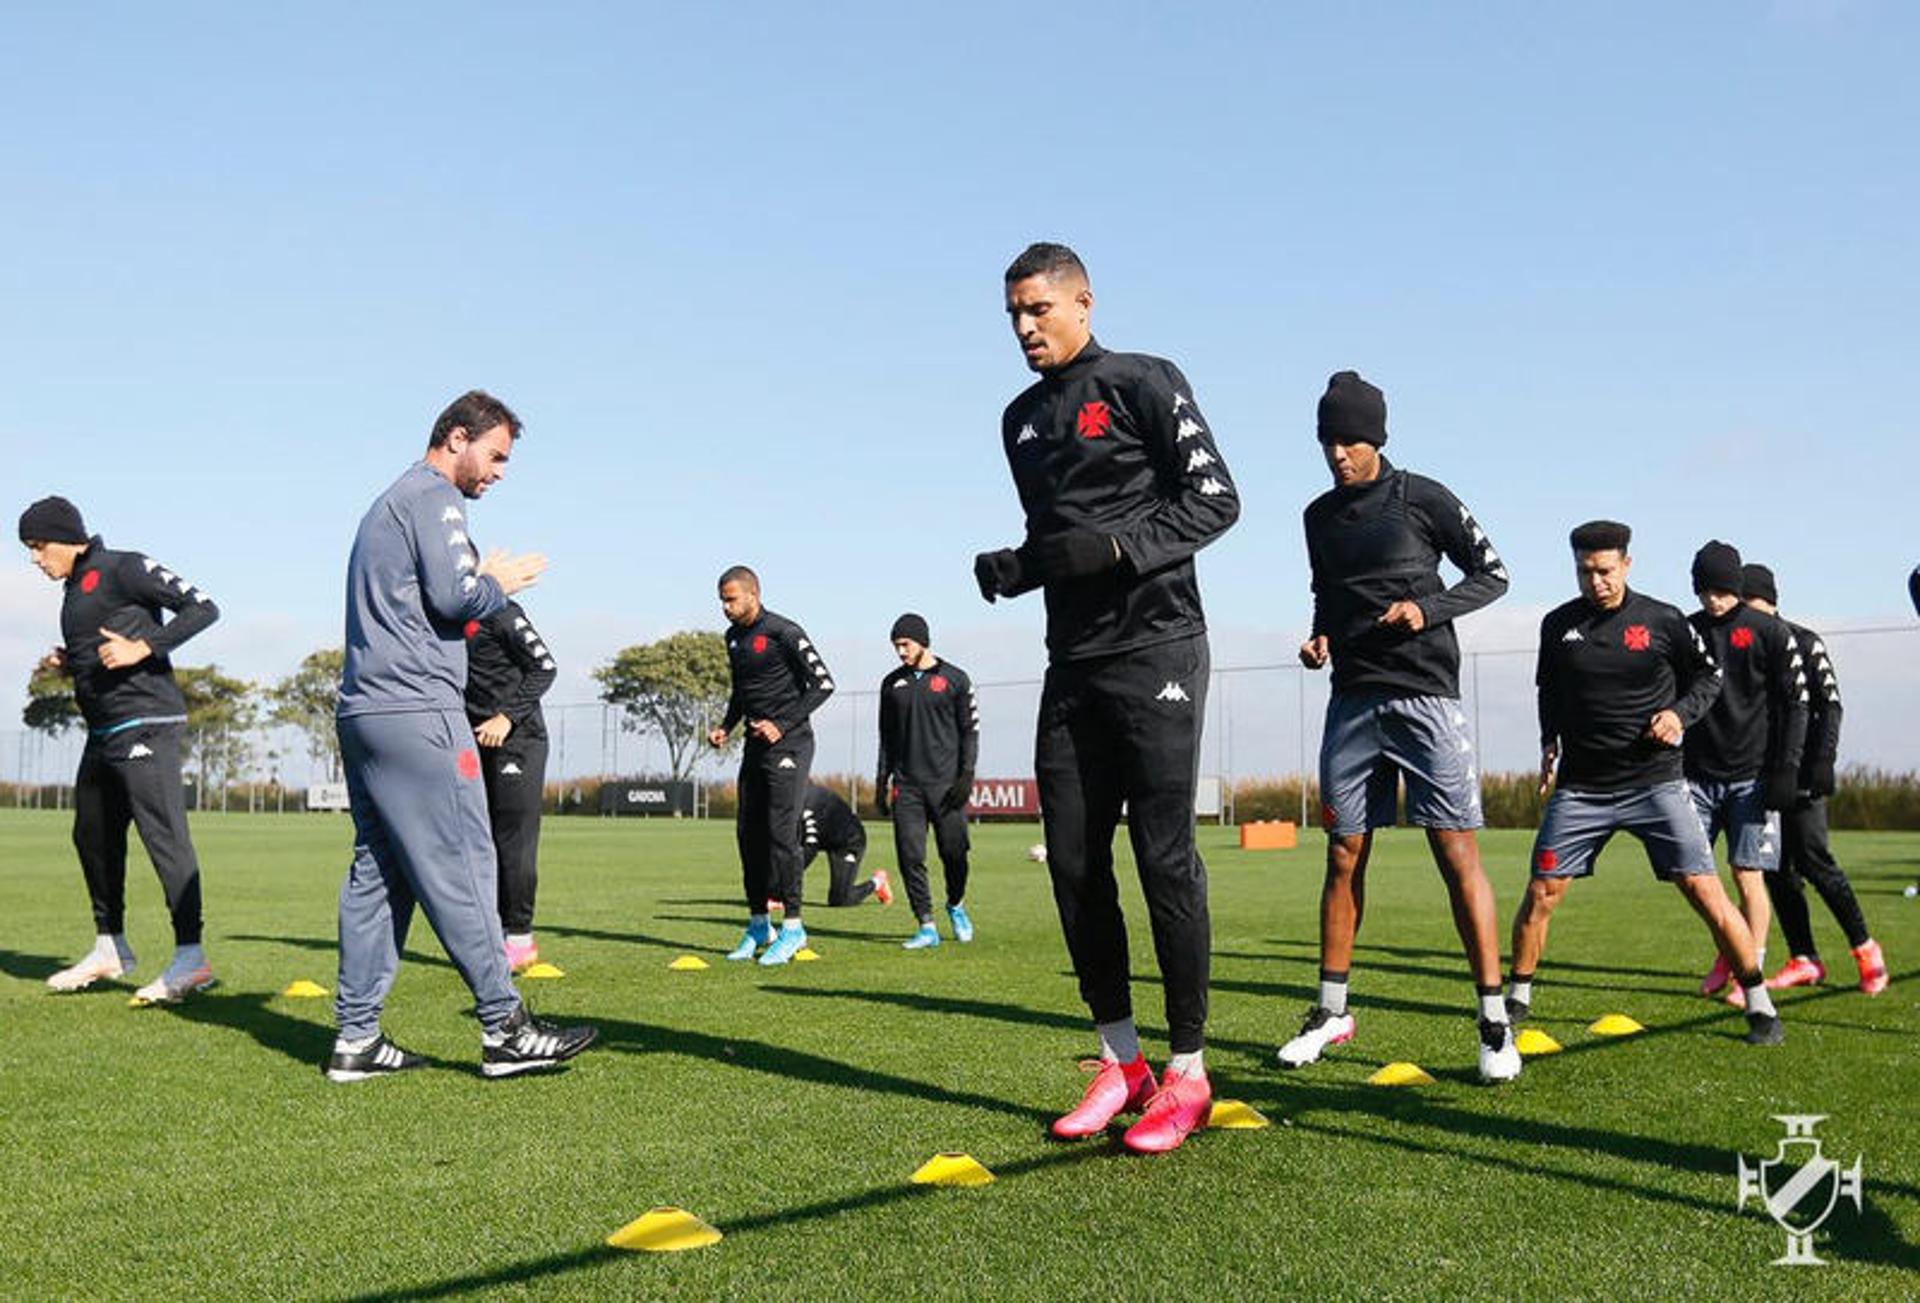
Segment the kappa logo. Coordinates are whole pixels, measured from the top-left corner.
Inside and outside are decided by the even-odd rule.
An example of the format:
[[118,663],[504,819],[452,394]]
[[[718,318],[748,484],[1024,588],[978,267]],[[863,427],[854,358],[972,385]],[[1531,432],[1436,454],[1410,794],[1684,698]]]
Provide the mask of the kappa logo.
[[136,743],[127,753],[127,759],[150,758],[153,754],[152,749],[143,743]]
[[1216,459],[1204,448],[1194,450],[1189,459],[1186,468],[1189,472],[1201,469],[1214,463]]
[[1627,627],[1623,632],[1623,642],[1628,651],[1641,652],[1648,650],[1651,645],[1651,634],[1648,626],[1636,624]]
[[550,671],[556,669],[553,659],[546,659],[541,662],[541,668]]
[[461,530],[456,530],[447,537],[447,542],[450,547],[466,546],[469,540],[465,532]]
[[1227,486],[1219,480],[1211,476],[1206,476],[1198,486],[1198,492],[1203,496],[1217,496],[1229,492]]
[[1014,442],[1016,446],[1038,440],[1039,436],[1032,423],[1024,424]]
[[142,556],[141,563],[145,572],[150,573],[154,571],[158,566],[157,562],[149,558]]
[[777,768],[785,770],[789,770],[797,768],[796,763],[791,756],[783,757],[778,763]]
[[1584,636],[1578,628],[1570,628],[1563,635],[1561,641],[1565,643],[1585,641]]
[[908,679],[903,677],[894,679],[890,686],[895,689],[903,689],[907,687],[909,683]]
[[500,771],[502,775],[510,775],[517,776],[523,773],[522,768],[516,763],[512,762],[508,762],[502,766]]
[[443,511],[440,517],[440,523],[449,523],[460,522],[464,519],[458,508],[449,505]]
[[1176,442],[1196,437],[1206,432],[1199,422],[1189,417],[1181,420],[1176,431]]
[[1190,397],[1186,393],[1175,391],[1171,411],[1176,414],[1184,407],[1193,405]]
[[461,591],[464,593],[473,591],[477,587],[478,581],[476,577],[472,575],[467,575],[461,582]]
[[1175,681],[1168,681],[1163,688],[1156,696],[1156,700],[1172,702],[1190,702],[1191,698],[1183,687]]
[[1089,440],[1104,437],[1110,430],[1112,419],[1111,409],[1105,401],[1091,400],[1081,407],[1076,418],[1076,429],[1081,437]]

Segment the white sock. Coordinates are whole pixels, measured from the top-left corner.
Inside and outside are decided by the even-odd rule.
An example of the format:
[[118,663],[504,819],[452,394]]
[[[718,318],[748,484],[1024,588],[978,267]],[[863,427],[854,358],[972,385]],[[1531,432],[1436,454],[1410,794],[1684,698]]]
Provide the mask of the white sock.
[[357,1053],[365,1051],[378,1041],[378,1032],[373,1035],[357,1039],[350,1039],[343,1036],[337,1036],[334,1048],[336,1052],[349,1053]]
[[1766,946],[1757,946],[1755,952],[1755,956],[1754,965],[1756,969],[1764,972],[1766,953]]
[[1508,994],[1513,1000],[1530,1005],[1532,1000],[1532,978],[1522,980],[1514,980],[1510,982]]
[[1141,1053],[1137,1032],[1133,1020],[1129,1018],[1115,1021],[1095,1024],[1100,1042],[1100,1055],[1102,1059],[1127,1064],[1135,1063]]
[[1482,1019],[1498,1023],[1507,1023],[1508,1019],[1502,994],[1497,989],[1492,994],[1479,994],[1479,1011]]
[[788,917],[783,920],[782,930],[790,932],[804,932],[802,919],[795,917]]
[[1332,980],[1321,978],[1319,1002],[1320,1007],[1337,1016],[1347,1014],[1347,995],[1348,983],[1346,979]]
[[1750,1014],[1760,1014],[1770,1016],[1777,1016],[1777,1012],[1766,985],[1762,982],[1742,989],[1746,1000],[1746,1011]]
[[116,934],[98,934],[92,951],[94,955],[104,958],[113,955],[125,956],[131,953],[131,948],[124,933]]
[[530,932],[519,934],[506,934],[505,940],[508,945],[517,948],[530,948],[533,944],[533,936]]
[[1175,1053],[1170,1056],[1165,1076],[1169,1077],[1176,1076],[1191,1078],[1206,1076],[1202,1051],[1197,1050],[1191,1052]]

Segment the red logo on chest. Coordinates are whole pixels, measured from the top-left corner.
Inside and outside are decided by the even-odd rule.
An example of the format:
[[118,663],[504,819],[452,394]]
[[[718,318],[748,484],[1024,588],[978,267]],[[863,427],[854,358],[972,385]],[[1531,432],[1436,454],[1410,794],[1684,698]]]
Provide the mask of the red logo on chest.
[[457,758],[457,769],[463,779],[470,780],[478,778],[480,774],[480,763],[477,753],[471,749],[460,751]]
[[950,684],[945,677],[940,675],[934,675],[928,681],[929,690],[934,693],[944,693]]
[[476,636],[479,631],[481,626],[479,620],[468,620],[463,627],[463,637],[470,640]]
[[767,650],[768,640],[765,635],[756,635],[753,639],[751,645],[752,651],[756,654],[762,654]]
[[1648,650],[1651,644],[1650,630],[1645,625],[1631,625],[1624,630],[1623,641],[1626,648],[1630,651],[1638,652]]
[[1086,439],[1101,438],[1109,432],[1112,418],[1109,406],[1105,401],[1089,401],[1079,410],[1076,420],[1076,427],[1080,436]]
[[79,586],[82,592],[92,594],[100,585],[100,571],[92,570],[85,573],[80,580]]
[[1738,627],[1731,631],[1729,640],[1732,647],[1744,650],[1752,646],[1754,639],[1752,629],[1744,627]]

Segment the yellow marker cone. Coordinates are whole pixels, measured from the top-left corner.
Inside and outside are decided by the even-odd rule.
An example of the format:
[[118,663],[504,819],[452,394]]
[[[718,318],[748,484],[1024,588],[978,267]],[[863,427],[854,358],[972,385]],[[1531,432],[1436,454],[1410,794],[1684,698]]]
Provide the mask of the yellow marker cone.
[[956,1152],[943,1152],[936,1155],[914,1172],[911,1179],[916,1183],[961,1186],[977,1186],[990,1183],[996,1179],[989,1170],[968,1154]]
[[1645,1030],[1643,1026],[1633,1019],[1623,1014],[1607,1014],[1589,1025],[1588,1030],[1594,1034],[1606,1036],[1625,1036],[1635,1034]]
[[520,976],[532,979],[557,979],[566,977],[565,971],[553,964],[542,961],[534,964],[522,971]]
[[606,1242],[609,1246],[630,1251],[673,1252],[702,1247],[719,1242],[723,1237],[721,1232],[695,1215],[677,1207],[664,1206],[653,1209],[608,1236]]
[[794,960],[800,962],[817,961],[822,957],[809,947],[804,947],[794,953]]
[[693,955],[683,955],[670,962],[668,966],[670,970],[681,971],[696,971],[708,969],[710,965],[705,960]]
[[290,998],[321,998],[330,994],[327,989],[312,981],[304,978],[293,981],[280,994]]
[[1256,1129],[1268,1127],[1271,1123],[1264,1115],[1242,1101],[1223,1099],[1213,1103],[1206,1125],[1211,1128],[1232,1129]]
[[1411,1062],[1399,1061],[1385,1065],[1368,1079],[1369,1084],[1384,1086],[1411,1086],[1436,1084],[1435,1079],[1417,1065]]
[[1550,1036],[1538,1029],[1527,1028],[1518,1032],[1515,1038],[1515,1047],[1520,1055],[1527,1057],[1557,1053],[1562,1050],[1562,1046]]

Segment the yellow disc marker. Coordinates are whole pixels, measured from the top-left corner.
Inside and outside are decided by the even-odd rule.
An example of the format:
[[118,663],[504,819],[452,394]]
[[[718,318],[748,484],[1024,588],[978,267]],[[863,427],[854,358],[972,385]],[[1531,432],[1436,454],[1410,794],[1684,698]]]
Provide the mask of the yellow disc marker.
[[1644,1027],[1633,1019],[1623,1014],[1604,1015],[1587,1028],[1592,1033],[1605,1036],[1626,1036],[1645,1031]]
[[321,998],[330,994],[326,988],[310,980],[304,978],[293,981],[280,993],[287,998]]
[[936,1155],[914,1172],[911,1179],[916,1183],[961,1186],[977,1186],[991,1183],[996,1179],[990,1171],[968,1154],[957,1152],[943,1152]]
[[556,965],[543,961],[532,965],[523,971],[520,976],[532,979],[559,979],[565,977],[565,972]]
[[1222,1099],[1213,1103],[1206,1125],[1210,1128],[1233,1129],[1255,1129],[1268,1127],[1271,1123],[1264,1115],[1242,1101]]
[[1563,1047],[1549,1035],[1537,1029],[1527,1028],[1518,1032],[1515,1038],[1515,1046],[1519,1054],[1525,1057],[1553,1054],[1561,1051]]
[[696,971],[708,969],[710,965],[705,960],[693,955],[683,955],[670,962],[668,966],[670,970],[681,971]]
[[608,1236],[606,1242],[611,1247],[632,1251],[655,1252],[674,1252],[708,1246],[724,1238],[721,1232],[695,1215],[677,1207],[663,1206],[653,1209]]
[[809,947],[804,947],[794,953],[794,960],[798,962],[818,961],[822,957]]
[[1436,1084],[1435,1079],[1417,1065],[1410,1062],[1399,1061],[1385,1065],[1368,1079],[1369,1084],[1384,1086],[1411,1086]]

